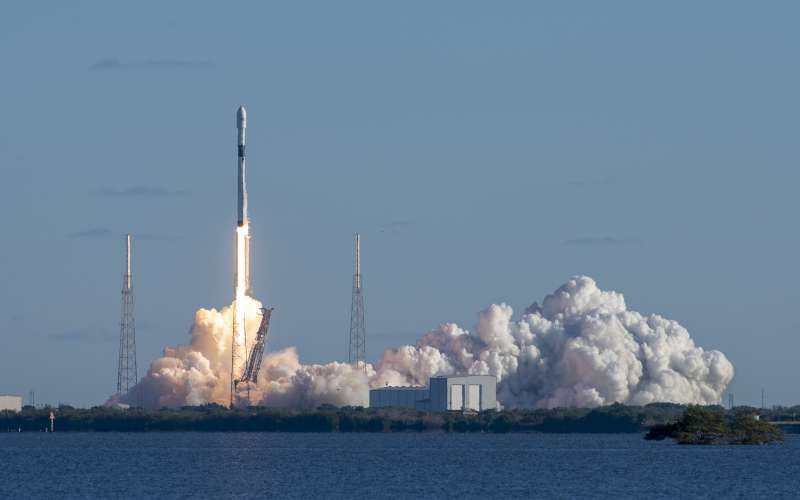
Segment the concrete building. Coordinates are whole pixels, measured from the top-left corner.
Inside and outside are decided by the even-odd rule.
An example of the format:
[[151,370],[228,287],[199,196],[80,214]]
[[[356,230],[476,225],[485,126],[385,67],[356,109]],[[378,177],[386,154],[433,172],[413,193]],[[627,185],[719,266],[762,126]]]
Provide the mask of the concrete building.
[[369,407],[373,408],[380,407],[394,407],[424,409],[427,404],[429,391],[427,387],[416,387],[412,386],[394,387],[389,387],[369,390]]
[[22,408],[22,397],[16,396],[10,396],[0,395],[0,411],[8,410],[18,412],[20,412]]
[[370,390],[369,401],[369,407],[388,407],[411,408],[430,411],[457,411],[470,410],[479,411],[493,409],[497,409],[496,392],[496,377],[486,375],[468,375],[466,376],[439,376],[430,378],[428,387],[387,387]]

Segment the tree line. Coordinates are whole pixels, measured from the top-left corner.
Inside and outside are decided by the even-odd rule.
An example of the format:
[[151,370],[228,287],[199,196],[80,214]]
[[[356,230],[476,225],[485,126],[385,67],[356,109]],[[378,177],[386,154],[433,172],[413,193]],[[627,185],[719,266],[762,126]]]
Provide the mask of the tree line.
[[685,406],[659,403],[645,406],[627,406],[619,404],[596,408],[519,409],[498,411],[468,412],[429,412],[398,408],[372,408],[323,406],[313,411],[298,411],[258,407],[229,409],[215,404],[175,409],[150,410],[138,408],[121,409],[101,406],[83,409],[63,405],[56,408],[41,408],[25,407],[22,412],[0,412],[0,431],[42,431],[50,427],[49,412],[55,413],[55,431],[109,432],[184,431],[217,432],[419,432],[425,431],[506,433],[511,432],[584,433],[638,433],[656,424],[673,422],[682,416]]

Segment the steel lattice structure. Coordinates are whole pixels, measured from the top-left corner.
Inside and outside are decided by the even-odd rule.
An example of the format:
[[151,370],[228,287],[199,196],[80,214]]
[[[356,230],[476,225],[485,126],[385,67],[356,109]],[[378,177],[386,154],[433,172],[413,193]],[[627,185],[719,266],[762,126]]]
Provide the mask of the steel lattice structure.
[[257,382],[257,380],[266,344],[271,315],[274,308],[261,308],[262,318],[258,332],[245,366],[244,376],[236,382]]
[[366,372],[366,365],[365,348],[366,340],[365,309],[360,259],[360,235],[356,233],[355,252],[355,271],[353,280],[349,340],[349,362],[358,369]]
[[117,385],[117,395],[127,394],[135,385],[138,379],[135,332],[134,311],[134,300],[131,269],[131,245],[132,239],[130,233],[126,237],[126,271],[123,278],[121,315],[120,328],[120,336],[118,370]]

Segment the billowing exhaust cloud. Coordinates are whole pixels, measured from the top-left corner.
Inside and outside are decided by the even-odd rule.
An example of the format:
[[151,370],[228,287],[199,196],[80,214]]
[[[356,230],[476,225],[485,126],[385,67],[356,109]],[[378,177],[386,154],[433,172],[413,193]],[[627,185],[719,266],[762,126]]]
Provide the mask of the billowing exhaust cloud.
[[[367,405],[369,388],[390,385],[426,385],[430,376],[440,374],[490,374],[498,377],[498,401],[505,407],[533,407],[596,406],[616,402],[635,404],[666,402],[711,404],[720,402],[721,395],[734,376],[734,368],[722,352],[697,347],[684,327],[672,320],[627,310],[622,294],[599,289],[593,279],[581,275],[570,280],[541,302],[533,304],[515,321],[510,306],[493,304],[481,312],[474,334],[454,324],[445,324],[421,337],[415,344],[386,350],[382,358],[364,374],[346,363],[334,362],[323,365],[302,365],[294,348],[266,354],[257,383],[249,388],[252,404],[310,409],[326,403],[336,405]],[[218,311],[202,309],[196,313],[189,345],[165,349],[163,356],[152,363],[144,380],[118,402],[135,404],[140,398],[146,407],[178,406],[228,402],[230,382],[231,306]],[[258,329],[260,303],[246,296],[243,302],[248,333]],[[240,388],[240,402],[246,393]],[[253,337],[248,335],[247,350]]]
[[481,312],[475,335],[468,333],[454,324],[443,325],[421,338],[416,345],[387,350],[372,381],[374,385],[410,383],[423,384],[431,374],[471,373],[496,375],[499,381],[498,399],[505,407],[589,407],[617,402],[640,405],[655,402],[697,403],[708,404],[719,403],[724,389],[734,376],[733,366],[721,352],[695,346],[687,330],[678,323],[656,315],[645,316],[637,312],[627,310],[623,296],[619,293],[600,290],[591,278],[580,276],[572,279],[544,299],[543,304],[532,304],[517,322],[512,319],[512,308],[504,304],[491,306]]
[[[153,361],[143,379],[123,398],[111,398],[108,403],[142,404],[148,408],[175,407],[211,403],[228,404],[230,399],[231,338],[233,317],[233,305],[220,309],[201,309],[197,311],[190,331],[191,339],[189,345],[165,348],[163,356]],[[326,403],[338,406],[351,405],[368,405],[368,379],[363,373],[352,369],[349,364],[335,362],[324,365],[301,365],[295,349],[289,348],[284,350],[265,354],[257,383],[250,386],[250,401],[254,404],[286,407],[313,408]],[[248,353],[260,322],[261,302],[246,296],[238,302],[245,321],[246,347]],[[245,386],[239,388],[237,401],[245,405],[247,392]]]

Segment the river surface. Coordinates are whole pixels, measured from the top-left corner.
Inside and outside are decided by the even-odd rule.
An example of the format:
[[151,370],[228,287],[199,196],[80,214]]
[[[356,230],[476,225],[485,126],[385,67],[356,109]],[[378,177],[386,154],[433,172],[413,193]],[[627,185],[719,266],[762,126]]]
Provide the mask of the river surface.
[[425,433],[407,434],[155,433],[0,433],[0,499],[63,498],[394,498],[716,498],[800,498],[800,435],[788,435],[785,444],[768,446],[679,446],[669,442],[645,442],[640,435],[464,434]]

